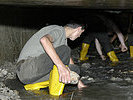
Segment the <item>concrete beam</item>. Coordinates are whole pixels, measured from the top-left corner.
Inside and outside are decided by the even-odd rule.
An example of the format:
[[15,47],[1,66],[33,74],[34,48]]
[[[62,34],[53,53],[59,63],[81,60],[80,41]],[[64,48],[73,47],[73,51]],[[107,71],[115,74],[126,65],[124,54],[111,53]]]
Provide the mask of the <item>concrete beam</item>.
[[83,8],[96,9],[133,9],[133,0],[0,0],[0,5],[12,5],[27,6],[56,6],[71,7],[79,7]]

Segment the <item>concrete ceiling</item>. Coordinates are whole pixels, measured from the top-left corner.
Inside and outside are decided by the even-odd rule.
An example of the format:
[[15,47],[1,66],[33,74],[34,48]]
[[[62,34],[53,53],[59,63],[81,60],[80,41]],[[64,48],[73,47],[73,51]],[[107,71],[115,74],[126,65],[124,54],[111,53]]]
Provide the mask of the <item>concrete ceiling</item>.
[[25,6],[56,6],[71,7],[78,7],[82,8],[95,9],[133,9],[133,0],[0,0],[0,5],[10,5]]

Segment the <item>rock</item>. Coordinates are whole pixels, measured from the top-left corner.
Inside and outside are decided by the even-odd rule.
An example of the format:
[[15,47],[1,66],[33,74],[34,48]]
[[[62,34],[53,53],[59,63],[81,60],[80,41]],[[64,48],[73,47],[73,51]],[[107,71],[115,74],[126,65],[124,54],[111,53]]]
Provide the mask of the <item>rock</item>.
[[89,63],[83,63],[81,67],[82,68],[86,70],[91,67],[91,64]]
[[4,76],[0,71],[0,77],[4,77]]
[[2,72],[3,75],[7,75],[8,71],[7,73],[7,70],[3,69]]
[[125,78],[125,81],[130,82],[132,81],[132,79],[128,77],[129,78]]
[[6,79],[15,79],[16,77],[15,73],[11,72],[13,73],[8,73]]
[[84,84],[92,83],[95,82],[94,78],[88,77],[90,76],[82,76],[81,79]]
[[124,80],[118,77],[113,77],[109,80],[114,81],[122,81]]
[[17,94],[19,93],[15,91],[17,90],[11,90],[7,87],[2,87],[4,88],[0,88],[0,100],[20,100],[20,96]]
[[75,72],[74,71],[70,71],[71,83],[72,84],[77,84],[79,80],[80,76]]

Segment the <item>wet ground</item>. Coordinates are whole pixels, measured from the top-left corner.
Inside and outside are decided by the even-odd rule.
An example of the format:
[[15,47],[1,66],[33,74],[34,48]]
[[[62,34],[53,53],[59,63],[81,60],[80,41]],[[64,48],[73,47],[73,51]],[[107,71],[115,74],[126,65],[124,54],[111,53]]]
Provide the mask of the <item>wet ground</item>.
[[81,90],[78,90],[76,86],[77,85],[66,85],[64,91],[64,93],[59,97],[50,96],[48,93],[48,89],[43,89],[40,91],[36,91],[32,92],[30,91],[25,91],[23,87],[23,84],[20,83],[17,78],[15,79],[7,79],[5,82],[6,86],[13,90],[17,90],[19,92],[20,98],[20,99],[25,100],[70,100],[133,100],[133,59],[130,59],[129,54],[129,52],[121,53],[122,52],[117,53],[117,55],[120,61],[119,63],[112,63],[109,59],[108,57],[106,61],[102,61],[102,60],[97,53],[96,50],[90,49],[89,54],[88,52],[89,60],[85,62],[79,62],[78,58],[79,58],[80,47],[75,49],[74,48],[72,52],[73,58],[75,63],[80,66],[81,72],[81,78],[82,80],[88,87]]

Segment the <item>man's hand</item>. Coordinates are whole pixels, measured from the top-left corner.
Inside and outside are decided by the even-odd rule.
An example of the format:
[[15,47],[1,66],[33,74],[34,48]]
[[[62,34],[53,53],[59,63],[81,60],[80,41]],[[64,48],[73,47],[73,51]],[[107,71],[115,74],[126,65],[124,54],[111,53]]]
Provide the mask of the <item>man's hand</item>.
[[106,57],[104,55],[100,55],[100,57],[103,59],[101,60],[106,60]]
[[66,84],[70,83],[71,79],[70,81],[70,69],[64,65],[65,66],[58,66],[59,77],[59,81]]
[[128,50],[127,46],[125,45],[121,45],[118,47],[120,47],[122,52],[124,52]]

